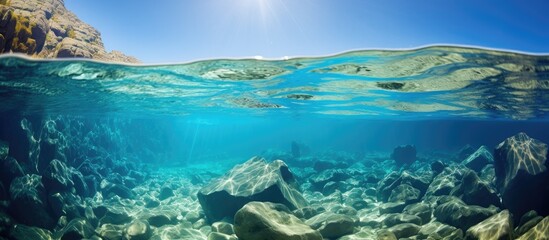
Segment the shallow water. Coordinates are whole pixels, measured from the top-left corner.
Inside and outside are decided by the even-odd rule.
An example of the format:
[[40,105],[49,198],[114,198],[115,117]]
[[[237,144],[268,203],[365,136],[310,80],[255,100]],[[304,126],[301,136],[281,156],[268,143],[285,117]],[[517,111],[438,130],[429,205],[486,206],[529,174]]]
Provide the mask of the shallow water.
[[[492,152],[500,142],[520,132],[545,143],[549,143],[549,56],[460,47],[434,46],[415,50],[397,51],[355,51],[327,57],[265,61],[252,59],[234,60],[209,60],[184,64],[141,66],[109,64],[83,60],[45,61],[12,56],[0,56],[0,157],[4,164],[0,198],[4,202],[1,214],[12,216],[0,229],[2,236],[17,237],[16,224],[48,228],[54,237],[64,235],[72,219],[85,219],[96,233],[89,233],[105,238],[126,234],[131,222],[142,220],[150,222],[154,212],[168,216],[169,223],[152,226],[148,234],[151,239],[205,239],[212,231],[212,218],[197,197],[201,189],[237,165],[257,155],[269,161],[282,159],[298,181],[298,187],[309,205],[342,215],[342,208],[354,206],[354,212],[345,212],[354,220],[354,230],[338,236],[347,239],[370,239],[391,227],[384,222],[383,205],[390,201],[381,197],[385,177],[406,172],[425,178],[430,186],[438,175],[430,167],[437,160],[455,172],[469,171],[462,162],[483,144]],[[43,222],[27,218],[15,202],[17,189],[29,190],[32,180],[21,186],[12,183],[21,176],[41,176],[44,187],[42,203],[26,203],[52,220]],[[52,159],[58,159],[70,172],[83,174],[87,191],[82,192],[74,186],[54,187],[44,178],[63,178],[62,174],[52,174]],[[315,180],[327,170],[316,167],[319,162],[332,162],[335,169],[353,177],[331,181],[339,184],[335,193],[326,187],[315,187]],[[503,192],[494,180],[494,167],[492,163],[476,173],[486,184],[494,196],[503,197]],[[414,161],[403,164],[393,156],[395,147],[409,144],[415,147]],[[336,195],[346,196],[358,190],[369,207],[360,208]],[[128,219],[118,222],[105,219],[104,206],[129,215]],[[453,239],[465,236],[468,229],[448,221],[432,219],[428,222],[414,223],[420,228],[438,221],[463,231]],[[434,201],[421,187],[419,198],[406,204],[429,203],[436,210]],[[445,194],[460,198],[470,205],[479,205],[473,200],[449,192]],[[21,169],[20,174],[14,173],[8,159],[14,159]],[[55,193],[65,196],[60,208],[52,198]],[[517,223],[524,211],[515,208],[512,212]],[[168,188],[175,193],[162,200],[163,188]],[[428,236],[417,233],[410,236],[418,240]],[[64,194],[79,196],[79,200],[69,200]],[[509,207],[498,202],[498,212]],[[462,180],[456,176],[453,185],[460,185]],[[545,209],[534,209],[543,217]],[[463,156],[466,145],[472,150]],[[526,232],[515,230],[514,237]],[[97,216],[88,216],[86,208]],[[222,221],[234,223],[232,217]],[[157,201],[159,206],[148,206]]]

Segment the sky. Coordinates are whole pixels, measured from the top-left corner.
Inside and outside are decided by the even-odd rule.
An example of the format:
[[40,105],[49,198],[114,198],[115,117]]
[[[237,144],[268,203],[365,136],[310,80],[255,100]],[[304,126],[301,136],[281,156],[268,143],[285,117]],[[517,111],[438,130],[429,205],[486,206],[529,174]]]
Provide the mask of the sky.
[[387,0],[380,1],[368,0],[153,0],[65,0],[66,7],[77,15],[82,20],[99,30],[107,50],[118,50],[135,57],[146,63],[172,63],[224,57],[238,58],[260,56],[267,58],[282,58],[286,56],[313,56],[328,55],[356,49],[389,48],[411,48],[433,44],[456,44],[515,50],[536,53],[549,53],[549,1],[545,0]]

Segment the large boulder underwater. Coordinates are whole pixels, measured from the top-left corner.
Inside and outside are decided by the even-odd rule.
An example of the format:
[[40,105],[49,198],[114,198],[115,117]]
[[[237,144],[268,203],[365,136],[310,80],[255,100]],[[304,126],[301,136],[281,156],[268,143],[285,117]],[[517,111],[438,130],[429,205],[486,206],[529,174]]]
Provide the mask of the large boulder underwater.
[[293,174],[288,167],[283,161],[279,160],[267,163],[265,159],[258,157],[254,157],[244,163],[236,166],[223,176],[210,182],[201,189],[197,195],[199,201],[209,221],[213,222],[225,219],[232,219],[237,211],[246,204],[253,201],[280,203],[291,209],[300,208],[309,205],[300,192],[299,187]]
[[497,146],[494,152],[494,161],[496,177],[495,181],[496,185],[499,190],[504,207],[509,209],[514,216],[518,218],[530,210],[534,209],[540,214],[545,215],[549,215],[549,190],[549,173],[547,169],[549,164],[548,157],[548,145],[536,139],[531,138],[525,133],[519,133],[516,135],[508,138]]
[[282,204],[267,202],[249,202],[236,212],[234,218],[236,235],[241,239],[245,240],[262,239],[285,240],[323,240],[322,235],[317,231],[313,229],[291,213],[288,207]]
[[[522,133],[509,137],[493,148],[481,145],[456,153],[434,154],[414,151],[412,145],[401,147],[391,156],[385,152],[373,154],[353,155],[346,152],[327,152],[301,151],[296,158],[296,147],[276,156],[287,156],[289,160],[283,158],[253,157],[236,165],[232,161],[214,163],[224,167],[208,168],[201,166],[156,167],[150,163],[152,178],[128,158],[121,158],[112,152],[118,147],[99,149],[100,144],[114,144],[106,139],[113,136],[110,131],[75,137],[64,132],[64,121],[46,122],[25,123],[24,138],[36,142],[26,149],[34,154],[23,160],[16,159],[22,155],[9,151],[15,145],[11,140],[0,142],[0,227],[0,239],[231,239],[336,239],[341,240],[374,239],[545,239],[549,234],[547,199],[547,145]],[[89,144],[93,149],[76,145],[77,139],[92,137],[99,134],[102,139]],[[79,152],[95,156],[80,159]],[[44,145],[42,139],[59,139]],[[41,146],[46,146],[43,152],[35,150]]]

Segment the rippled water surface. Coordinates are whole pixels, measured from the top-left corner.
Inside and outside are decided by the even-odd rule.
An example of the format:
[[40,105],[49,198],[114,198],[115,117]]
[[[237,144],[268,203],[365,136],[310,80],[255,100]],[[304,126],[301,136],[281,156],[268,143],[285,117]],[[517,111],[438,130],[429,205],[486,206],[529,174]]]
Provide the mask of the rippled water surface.
[[463,119],[517,119],[542,120],[547,118],[549,107],[549,56],[533,55],[473,48],[442,46],[433,46],[419,49],[402,51],[374,50],[356,51],[325,57],[266,61],[251,59],[234,60],[220,59],[194,62],[185,64],[134,66],[111,64],[80,60],[47,61],[43,60],[29,60],[21,57],[5,56],[0,58],[0,111],[63,113],[87,114],[92,113],[150,114],[154,115],[231,114],[291,116],[306,116],[323,115],[345,117],[412,119],[458,118]]

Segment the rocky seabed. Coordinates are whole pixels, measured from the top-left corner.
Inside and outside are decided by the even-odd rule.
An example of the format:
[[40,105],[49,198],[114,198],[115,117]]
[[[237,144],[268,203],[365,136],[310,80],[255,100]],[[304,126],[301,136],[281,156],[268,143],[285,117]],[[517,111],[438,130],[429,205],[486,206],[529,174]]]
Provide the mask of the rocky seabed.
[[133,143],[125,142],[119,123],[101,124],[84,124],[76,120],[54,119],[35,121],[24,119],[13,128],[9,140],[4,135],[0,147],[1,172],[0,193],[0,239],[251,239],[341,239],[549,239],[549,180],[547,168],[547,145],[522,133],[509,137],[496,146],[464,147],[454,154],[419,154],[413,145],[397,146],[392,153],[376,153],[361,155],[329,151],[305,154],[296,143],[292,143],[290,152],[269,151],[245,161],[199,164],[182,167],[165,167],[149,162],[131,160],[151,156],[145,151],[120,151]]

